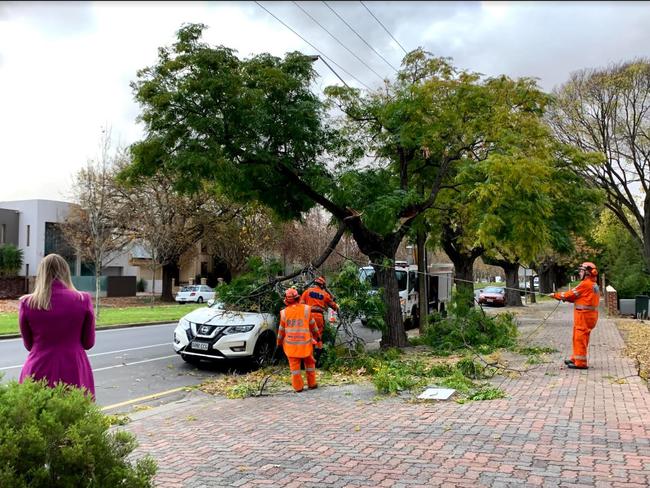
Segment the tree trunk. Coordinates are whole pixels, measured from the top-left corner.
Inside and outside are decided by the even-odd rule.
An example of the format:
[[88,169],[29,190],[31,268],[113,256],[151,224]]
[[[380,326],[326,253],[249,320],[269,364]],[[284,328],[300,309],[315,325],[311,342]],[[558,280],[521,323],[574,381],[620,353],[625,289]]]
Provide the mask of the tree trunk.
[[162,266],[162,287],[161,302],[174,302],[174,299],[172,287],[172,280],[174,277],[178,283],[179,275],[179,267],[176,259],[172,262],[170,262]]
[[536,303],[536,294],[534,286],[534,276],[530,276],[529,278],[530,294],[530,303]]
[[502,267],[506,276],[506,306],[522,306],[521,295],[519,289],[518,271],[520,266],[518,262],[512,262],[501,259],[493,258],[488,256],[484,256],[483,259],[486,264]]
[[418,326],[420,333],[424,333],[427,324],[428,312],[429,314],[428,306],[429,298],[428,294],[426,260],[426,246],[425,248],[426,236],[424,230],[419,229],[417,233],[417,257],[418,273],[417,277],[418,281],[418,299],[419,315],[418,313],[419,322]]
[[466,305],[473,307],[475,303],[474,292],[474,288],[473,265],[476,259],[484,253],[484,249],[481,247],[468,248],[462,244],[463,230],[461,225],[455,227],[450,223],[444,223],[441,239],[442,246],[448,257],[452,260],[455,270],[455,281],[457,293],[463,296],[467,296],[469,301]]
[[470,306],[473,307],[475,305],[474,292],[474,288],[473,265],[476,258],[471,255],[461,254],[456,254],[452,260],[455,271],[454,276],[454,280],[456,287],[457,294],[461,296],[467,296],[471,302]]
[[375,270],[378,285],[383,291],[384,300],[386,307],[384,316],[386,323],[386,329],[383,334],[382,339],[382,347],[404,347],[408,344],[403,322],[402,314],[396,277],[393,260],[389,266],[385,263],[389,260],[373,261],[372,264]]
[[504,262],[501,266],[503,268],[506,275],[506,306],[522,306],[521,295],[517,288],[519,288],[518,277],[519,263],[508,263]]

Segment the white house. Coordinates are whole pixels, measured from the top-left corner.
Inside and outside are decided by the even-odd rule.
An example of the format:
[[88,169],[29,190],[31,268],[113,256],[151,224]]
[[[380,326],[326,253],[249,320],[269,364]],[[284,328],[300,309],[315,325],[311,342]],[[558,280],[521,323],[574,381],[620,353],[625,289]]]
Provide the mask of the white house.
[[[88,273],[82,273],[82,264],[79,258],[64,240],[59,224],[63,223],[69,213],[72,203],[49,200],[37,199],[33,200],[11,201],[0,202],[0,210],[14,211],[18,213],[18,232],[17,247],[23,250],[24,262],[20,275],[30,277],[35,275],[40,262],[46,254],[55,253],[60,254],[68,260],[73,274],[77,276]],[[130,265],[130,255],[125,252],[110,257],[106,262],[101,274],[108,276],[134,276],[139,277],[139,267]]]

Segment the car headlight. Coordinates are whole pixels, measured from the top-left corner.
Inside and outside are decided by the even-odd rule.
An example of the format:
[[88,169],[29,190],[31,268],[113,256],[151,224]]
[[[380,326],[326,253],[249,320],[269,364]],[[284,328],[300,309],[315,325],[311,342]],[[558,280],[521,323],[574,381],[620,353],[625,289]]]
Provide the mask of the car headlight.
[[233,326],[227,327],[224,331],[224,335],[226,335],[238,333],[243,333],[250,332],[254,327],[254,325],[235,325],[237,326]]

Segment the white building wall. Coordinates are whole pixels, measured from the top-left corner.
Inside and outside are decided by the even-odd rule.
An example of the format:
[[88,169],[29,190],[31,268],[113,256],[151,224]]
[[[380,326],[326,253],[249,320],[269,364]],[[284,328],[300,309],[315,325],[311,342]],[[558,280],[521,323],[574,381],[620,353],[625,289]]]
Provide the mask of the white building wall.
[[[45,234],[45,222],[63,222],[69,211],[70,203],[48,200],[25,200],[17,201],[0,202],[0,207],[19,211],[19,242],[18,247],[24,251],[24,263],[20,273],[24,276],[29,265],[29,276],[35,275],[38,265],[44,256]],[[29,246],[27,242],[28,225],[29,227]]]

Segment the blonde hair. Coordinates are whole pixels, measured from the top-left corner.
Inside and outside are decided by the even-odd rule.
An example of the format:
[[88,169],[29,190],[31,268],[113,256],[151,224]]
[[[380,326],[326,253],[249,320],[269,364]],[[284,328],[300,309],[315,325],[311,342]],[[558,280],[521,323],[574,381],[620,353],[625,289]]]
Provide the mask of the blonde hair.
[[23,297],[27,302],[30,308],[40,310],[50,310],[50,305],[53,280],[59,280],[68,288],[76,291],[71,279],[70,269],[68,264],[59,254],[48,254],[40,263],[38,269],[33,293]]

